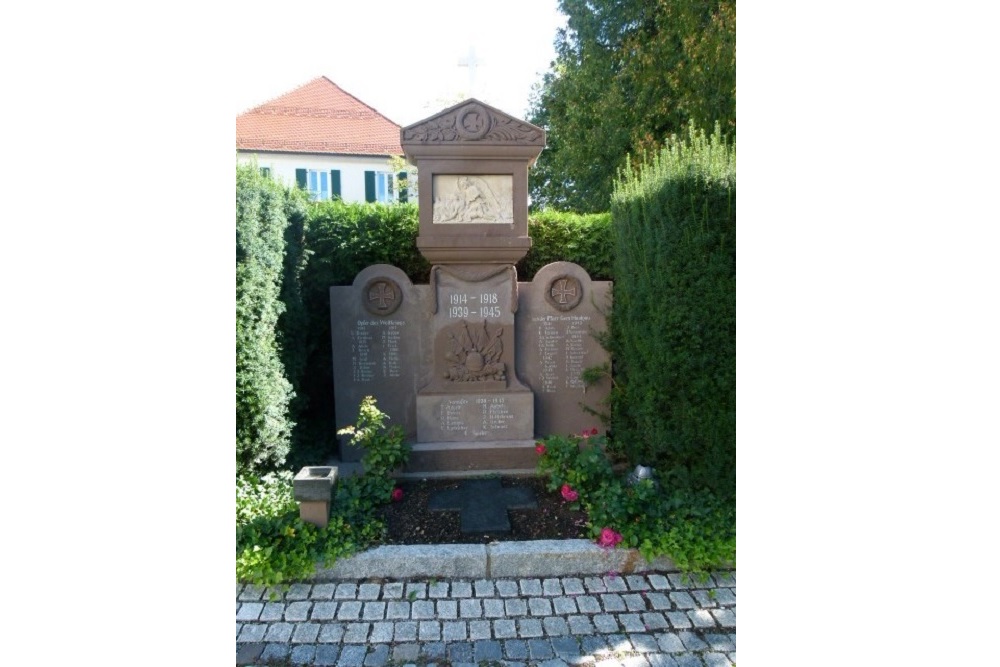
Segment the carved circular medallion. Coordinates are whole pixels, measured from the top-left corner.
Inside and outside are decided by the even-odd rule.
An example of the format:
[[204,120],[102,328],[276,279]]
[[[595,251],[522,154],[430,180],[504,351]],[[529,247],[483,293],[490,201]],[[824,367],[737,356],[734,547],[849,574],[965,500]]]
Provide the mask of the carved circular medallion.
[[363,305],[367,311],[375,315],[385,316],[394,312],[402,302],[403,296],[398,283],[388,277],[378,277],[369,281],[365,286],[362,296]]
[[570,275],[562,275],[553,279],[546,290],[545,295],[546,301],[552,306],[558,310],[563,311],[568,311],[574,308],[581,302],[583,295],[582,285],[579,279]]
[[486,109],[480,105],[476,104],[471,104],[460,111],[457,116],[456,121],[456,131],[463,139],[476,140],[481,139],[486,136],[490,128],[490,118]]

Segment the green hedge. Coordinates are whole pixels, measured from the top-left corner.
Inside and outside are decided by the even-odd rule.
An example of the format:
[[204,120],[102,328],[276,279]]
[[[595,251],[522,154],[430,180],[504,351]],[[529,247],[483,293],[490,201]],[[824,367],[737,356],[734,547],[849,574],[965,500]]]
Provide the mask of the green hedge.
[[735,146],[729,146],[717,127],[711,138],[691,129],[685,139],[671,139],[663,150],[638,171],[620,176],[612,201],[616,284],[611,330],[617,389],[612,400],[614,444],[634,462],[653,463],[671,485],[710,490],[724,496],[735,494]]
[[236,447],[238,473],[257,473],[277,468],[283,464],[290,447],[291,422],[289,418],[289,403],[294,393],[286,377],[280,356],[277,329],[279,316],[286,308],[280,300],[287,219],[285,209],[287,193],[285,188],[260,175],[256,165],[237,166],[236,215]]
[[609,213],[587,214],[543,210],[529,215],[528,229],[532,242],[532,247],[517,266],[519,280],[526,281],[531,279],[539,269],[554,261],[571,261],[585,268],[593,280],[612,280],[612,254],[611,217]]

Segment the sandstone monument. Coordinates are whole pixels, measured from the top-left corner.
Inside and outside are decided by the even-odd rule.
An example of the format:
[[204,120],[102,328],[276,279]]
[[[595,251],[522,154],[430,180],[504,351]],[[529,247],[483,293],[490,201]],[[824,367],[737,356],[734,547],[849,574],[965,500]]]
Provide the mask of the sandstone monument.
[[[518,282],[515,265],[532,246],[527,231],[527,172],[545,145],[545,131],[472,98],[401,130],[401,143],[409,162],[418,167],[419,233],[416,246],[432,265],[429,285],[415,285],[396,267],[374,264],[358,274],[352,286],[330,288],[337,429],[352,423],[362,397],[372,394],[394,423],[402,426],[413,446],[407,474],[471,472],[491,470],[528,472],[535,468],[534,438],[599,425],[580,403],[598,409],[609,390],[609,381],[586,388],[579,374],[586,368],[608,362],[607,354],[590,334],[604,330],[611,283],[591,281],[584,268],[561,261],[542,268],[530,283]],[[360,460],[362,453],[341,442],[341,459]]]

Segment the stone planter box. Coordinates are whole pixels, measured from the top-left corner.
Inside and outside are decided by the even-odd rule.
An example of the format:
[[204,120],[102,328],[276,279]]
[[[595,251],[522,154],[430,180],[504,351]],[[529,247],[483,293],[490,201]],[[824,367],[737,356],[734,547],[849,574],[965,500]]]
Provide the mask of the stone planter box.
[[293,480],[293,497],[299,503],[300,517],[303,521],[325,528],[328,524],[330,512],[330,505],[336,483],[338,468],[333,466],[305,466],[297,473]]

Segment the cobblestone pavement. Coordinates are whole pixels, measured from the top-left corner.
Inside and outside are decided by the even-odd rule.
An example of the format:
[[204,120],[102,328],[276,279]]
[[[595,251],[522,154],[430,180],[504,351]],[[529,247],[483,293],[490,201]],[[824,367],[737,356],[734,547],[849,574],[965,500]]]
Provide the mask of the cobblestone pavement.
[[284,590],[237,584],[236,596],[236,665],[338,665],[346,667],[380,667],[388,665],[435,665],[442,667],[589,665],[596,667],[728,667],[736,663],[736,614],[735,571],[713,573],[705,582],[676,573],[511,579],[379,581],[348,581],[291,585]]

